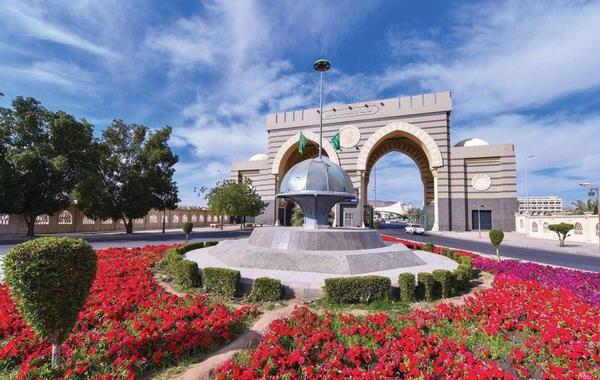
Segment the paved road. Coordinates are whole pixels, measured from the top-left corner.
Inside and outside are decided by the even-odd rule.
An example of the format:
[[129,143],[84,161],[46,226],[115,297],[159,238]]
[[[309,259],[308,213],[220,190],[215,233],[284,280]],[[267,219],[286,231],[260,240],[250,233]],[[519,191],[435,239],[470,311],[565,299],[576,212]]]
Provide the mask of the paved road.
[[[597,272],[600,272],[600,257],[572,254],[533,248],[529,248],[507,245],[503,245],[501,251],[503,257],[525,260],[554,265]],[[428,242],[455,248],[495,255],[495,248],[486,241],[463,240],[449,237],[434,235],[428,235],[422,236],[406,234],[402,225],[382,225],[381,233],[417,241]]]
[[[110,247],[130,247],[154,244],[168,244],[181,243],[185,241],[185,236],[182,232],[176,231],[169,231],[164,234],[155,232],[151,233],[146,233],[142,232],[129,235],[124,233],[110,234],[96,234],[78,235],[73,237],[82,238],[89,242],[94,248],[100,249]],[[211,230],[209,231],[199,231],[190,233],[190,241],[204,241],[230,239],[244,237],[250,234],[251,230]],[[12,246],[25,240],[24,238],[16,238],[10,241],[6,240],[0,241],[0,255],[4,255]]]

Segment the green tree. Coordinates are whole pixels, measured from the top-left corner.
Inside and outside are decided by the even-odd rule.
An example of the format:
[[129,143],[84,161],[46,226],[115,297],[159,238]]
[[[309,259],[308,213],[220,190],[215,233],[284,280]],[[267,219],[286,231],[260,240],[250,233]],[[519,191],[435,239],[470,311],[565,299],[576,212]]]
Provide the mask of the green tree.
[[597,214],[598,212],[598,206],[596,200],[592,198],[591,198],[586,201],[579,200],[572,202],[573,207],[574,205],[574,210],[573,212],[578,215],[582,215],[587,212],[592,212],[593,214]]
[[574,229],[574,225],[573,224],[561,222],[562,223],[556,224],[552,224],[548,226],[548,229],[556,233],[559,239],[559,245],[560,247],[564,247],[566,238],[569,236],[569,232]]
[[122,220],[128,234],[133,232],[133,219],[144,217],[152,208],[165,209],[175,208],[178,201],[177,188],[173,180],[174,166],[178,160],[167,144],[172,128],[166,127],[150,133],[145,125],[127,124],[121,120],[114,120],[110,127],[104,130],[99,145],[96,170],[87,174],[77,188],[78,205],[89,218]]
[[489,231],[489,236],[491,244],[496,248],[497,260],[499,262],[501,261],[500,252],[500,246],[504,238],[504,232],[501,230],[495,229],[493,229]]
[[78,315],[85,303],[97,270],[97,255],[90,245],[83,240],[66,238],[45,237],[29,241],[15,246],[7,253],[4,264],[6,279],[19,312],[36,333],[43,339],[49,340],[52,344],[52,367],[59,367],[62,343],[74,325]]
[[243,216],[257,216],[263,211],[266,205],[254,188],[250,179],[245,178],[240,181],[230,180],[219,181],[205,196],[211,213],[215,215],[224,215],[237,216],[241,217],[240,228],[243,228]]
[[27,226],[27,236],[34,236],[35,219],[40,215],[46,214],[51,215],[70,205],[72,191],[84,172],[91,170],[94,163],[95,144],[93,138],[93,126],[84,120],[79,121],[63,111],[53,112],[47,111],[37,99],[17,97],[12,103],[12,108],[0,108],[0,213],[15,214],[22,214]]

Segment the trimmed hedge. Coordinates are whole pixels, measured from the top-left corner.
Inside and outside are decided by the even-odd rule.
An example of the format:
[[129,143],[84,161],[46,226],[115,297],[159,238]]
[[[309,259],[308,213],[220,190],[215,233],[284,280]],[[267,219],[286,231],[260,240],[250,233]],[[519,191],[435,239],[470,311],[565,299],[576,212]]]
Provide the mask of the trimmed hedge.
[[18,310],[29,325],[43,339],[47,339],[58,345],[67,337],[87,299],[97,271],[97,255],[93,248],[84,240],[61,237],[43,237],[16,245],[6,254],[4,263],[5,279]]
[[241,291],[241,276],[240,271],[222,268],[207,267],[203,269],[202,277],[204,288],[206,292],[229,297],[234,297],[239,295]]
[[204,247],[208,247],[213,246],[218,244],[218,241],[207,241],[205,242],[204,243]]
[[252,301],[256,302],[260,302],[277,301],[281,299],[283,295],[283,287],[281,281],[279,280],[266,277],[262,277],[254,280],[251,292],[249,298]]
[[462,268],[459,266],[454,272],[455,281],[454,285],[456,289],[464,291],[468,290],[470,287],[470,279],[471,279],[468,272],[464,267]]
[[400,301],[411,302],[415,301],[416,289],[416,282],[415,275],[411,273],[401,273],[398,278],[399,294]]
[[174,275],[173,269],[174,269],[176,264],[183,259],[182,255],[178,253],[176,249],[170,249],[165,252],[163,259],[157,264],[158,269],[163,272]]
[[460,263],[458,266],[458,270],[462,268],[468,275],[469,279],[473,278],[473,272],[472,265]]
[[389,299],[391,290],[391,281],[389,278],[380,276],[359,276],[357,277],[348,277],[332,278],[326,279],[324,289],[325,297],[328,301],[339,304],[358,303],[370,303],[377,300],[385,300]]
[[195,243],[190,243],[179,247],[175,250],[181,255],[183,255],[188,252],[196,249],[200,249],[205,247],[205,243],[203,242],[193,242]]
[[186,260],[180,260],[176,261],[172,268],[172,272],[175,278],[175,281],[177,285],[184,289],[188,289],[201,286],[201,278],[198,267],[197,263],[192,261]]
[[426,243],[428,244],[424,244],[421,248],[421,250],[431,252],[435,251],[434,250],[434,245],[431,243]]
[[435,299],[435,280],[432,274],[426,272],[422,272],[417,274],[417,281],[419,289],[419,294],[421,298],[427,301],[431,301]]
[[447,298],[452,295],[452,276],[450,271],[442,269],[437,269],[432,272],[432,275],[436,282],[436,287],[439,292],[438,294],[442,296],[440,297]]

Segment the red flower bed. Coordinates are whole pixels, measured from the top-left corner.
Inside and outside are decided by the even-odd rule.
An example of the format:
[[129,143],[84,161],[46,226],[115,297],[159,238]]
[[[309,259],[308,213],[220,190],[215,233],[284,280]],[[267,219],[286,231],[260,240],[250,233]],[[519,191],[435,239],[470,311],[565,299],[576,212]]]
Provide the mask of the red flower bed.
[[[129,249],[119,248],[98,251],[98,273],[84,310],[80,313],[76,326],[63,345],[64,363],[64,372],[57,375],[67,378],[97,378],[101,379],[132,378],[141,373],[173,364],[186,355],[206,351],[220,345],[234,337],[238,328],[247,316],[256,315],[256,310],[249,306],[231,313],[223,304],[208,302],[206,295],[190,295],[181,298],[166,292],[153,278],[150,267],[163,256],[166,246]],[[7,370],[20,366],[19,378],[45,378],[57,376],[49,371],[51,347],[49,342],[39,340],[15,310],[6,285],[0,285],[0,368]]]
[[567,289],[549,289],[534,281],[526,281],[500,276],[490,290],[475,292],[461,308],[448,304],[440,304],[431,311],[416,310],[407,316],[394,317],[383,313],[361,318],[348,315],[327,313],[321,317],[304,308],[296,309],[292,317],[273,322],[268,333],[256,349],[241,355],[219,368],[217,377],[246,379],[279,377],[298,378],[388,378],[394,377],[431,379],[438,378],[533,378],[589,379],[600,378],[600,308],[588,303]]

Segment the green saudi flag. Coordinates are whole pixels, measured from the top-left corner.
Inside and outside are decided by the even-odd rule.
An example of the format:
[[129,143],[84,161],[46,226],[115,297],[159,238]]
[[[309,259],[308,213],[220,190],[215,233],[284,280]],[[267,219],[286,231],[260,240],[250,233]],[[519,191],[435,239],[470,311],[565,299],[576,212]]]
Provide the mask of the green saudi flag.
[[334,146],[335,150],[340,150],[340,137],[339,132],[330,139],[330,143]]
[[304,149],[308,143],[308,139],[304,136],[302,132],[300,132],[298,147],[298,152],[302,155]]

